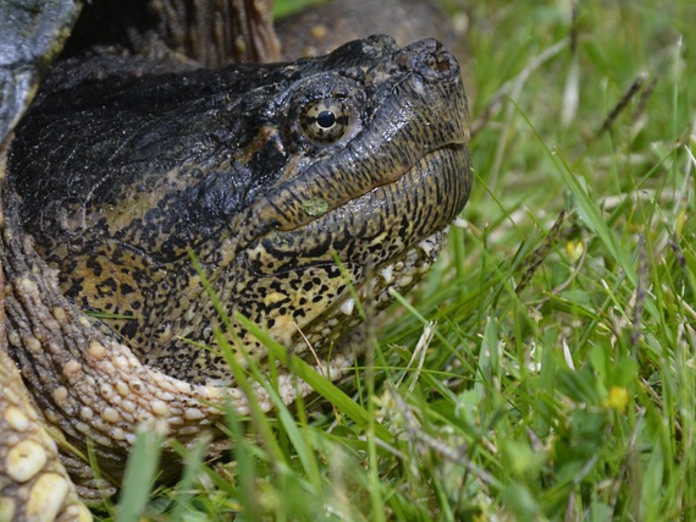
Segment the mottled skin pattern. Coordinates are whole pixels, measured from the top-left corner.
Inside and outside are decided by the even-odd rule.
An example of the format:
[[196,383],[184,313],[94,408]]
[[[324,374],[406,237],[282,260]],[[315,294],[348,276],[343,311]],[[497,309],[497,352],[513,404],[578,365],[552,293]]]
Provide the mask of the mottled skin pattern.
[[[227,313],[240,312],[254,319],[319,370],[339,379],[361,348],[333,341],[359,321],[333,257],[341,259],[360,296],[379,308],[390,302],[389,287],[406,292],[429,266],[442,244],[443,230],[465,204],[470,188],[467,107],[456,61],[436,41],[425,41],[399,50],[385,37],[350,44],[328,57],[282,65],[160,75],[158,67],[139,69],[158,73],[133,79],[133,64],[110,59],[106,74],[103,62],[57,72],[23,124],[11,152],[9,177],[3,196],[6,212],[3,235],[8,348],[26,383],[42,422],[54,428],[63,459],[83,498],[98,498],[112,486],[103,483],[98,491],[83,459],[89,439],[106,480],[117,485],[137,426],[159,424],[185,445],[206,433],[216,436],[221,404],[228,399],[241,414],[247,411],[247,400],[216,353],[212,332],[221,323],[188,253],[197,257]],[[348,115],[346,126],[327,145],[312,107],[328,99],[340,102],[336,116]],[[0,456],[12,472],[38,469],[46,443],[29,453],[21,466],[6,458],[25,438],[23,434],[0,444]],[[279,367],[278,389],[285,403],[312,390]],[[234,325],[240,362],[244,351],[263,361],[266,350],[238,325]],[[4,435],[26,427],[23,419],[5,408],[0,424]],[[128,315],[135,319],[99,320],[85,316],[84,308]],[[26,502],[24,498],[2,483],[0,517],[10,502]],[[68,492],[53,504],[87,517]],[[261,407],[271,409],[271,399],[258,387]],[[196,348],[182,337],[211,345],[213,352]],[[165,447],[165,463],[173,463],[173,452]],[[317,355],[309,355],[301,330]],[[3,386],[17,377],[0,374]]]

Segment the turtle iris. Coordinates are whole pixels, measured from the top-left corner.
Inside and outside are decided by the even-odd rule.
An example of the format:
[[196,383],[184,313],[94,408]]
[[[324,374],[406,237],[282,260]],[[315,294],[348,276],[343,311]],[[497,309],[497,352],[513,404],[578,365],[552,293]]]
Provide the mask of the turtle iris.
[[306,137],[314,143],[324,145],[332,144],[340,140],[347,132],[352,124],[351,111],[343,102],[333,99],[323,99],[309,104],[303,112],[301,116],[301,127]]

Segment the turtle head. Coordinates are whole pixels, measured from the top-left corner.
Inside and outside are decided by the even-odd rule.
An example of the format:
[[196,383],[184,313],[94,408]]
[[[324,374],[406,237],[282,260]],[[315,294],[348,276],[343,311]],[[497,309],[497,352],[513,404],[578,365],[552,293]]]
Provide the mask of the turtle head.
[[[220,70],[148,74],[141,64],[136,75],[131,62],[110,66],[108,75],[93,64],[56,72],[20,130],[11,157],[12,185],[22,197],[23,227],[35,236],[38,251],[59,270],[64,291],[78,306],[131,317],[102,320],[147,363],[188,381],[227,381],[231,378],[221,355],[189,343],[215,344],[214,330],[227,328],[191,260],[195,256],[227,314],[240,311],[301,354],[309,342],[316,350],[330,345],[360,321],[349,286],[378,309],[392,301],[390,290],[407,291],[429,267],[443,243],[445,229],[466,203],[471,183],[467,102],[457,61],[439,42],[427,39],[399,49],[389,37],[377,36],[348,43],[327,56],[261,66],[237,65]],[[235,340],[241,357],[265,357],[265,348],[240,325],[235,324],[228,337]]]

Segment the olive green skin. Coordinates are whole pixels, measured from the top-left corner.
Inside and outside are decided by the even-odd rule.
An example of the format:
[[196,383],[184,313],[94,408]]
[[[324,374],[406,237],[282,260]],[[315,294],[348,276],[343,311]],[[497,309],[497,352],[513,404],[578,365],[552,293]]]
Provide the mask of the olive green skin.
[[[234,380],[218,348],[217,330],[237,347],[240,363],[250,356],[263,361],[266,349],[235,320],[229,330],[220,315],[242,313],[301,355],[309,346],[323,353],[360,320],[357,310],[347,305],[350,284],[378,309],[391,302],[390,290],[407,291],[432,262],[443,240],[442,231],[462,209],[470,192],[467,102],[455,58],[435,40],[425,40],[400,49],[386,36],[349,43],[328,56],[265,66],[233,66],[222,70],[169,73],[144,61],[101,57],[81,65],[70,63],[54,72],[18,130],[10,156],[10,189],[3,198],[18,227],[33,235],[37,252],[57,270],[65,295],[81,308],[133,318],[99,319],[98,328],[128,345],[143,363],[190,383],[231,384]],[[328,99],[347,116],[343,134],[327,142],[307,118],[307,111]],[[218,310],[208,292],[213,291],[223,308]],[[61,144],[57,147],[41,147],[49,138]]]

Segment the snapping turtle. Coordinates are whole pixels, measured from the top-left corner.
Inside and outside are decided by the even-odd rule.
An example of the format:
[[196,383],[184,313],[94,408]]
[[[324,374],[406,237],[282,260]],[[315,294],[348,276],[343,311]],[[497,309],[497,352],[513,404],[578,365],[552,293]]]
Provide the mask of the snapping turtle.
[[[97,495],[84,464],[69,448],[84,450],[89,439],[102,471],[117,483],[137,425],[158,420],[167,426],[169,435],[185,443],[215,429],[224,401],[245,412],[247,401],[219,352],[221,337],[230,342],[241,365],[250,357],[266,365],[266,348],[238,322],[221,319],[241,312],[317,369],[338,379],[360,353],[360,346],[340,342],[341,335],[361,322],[349,286],[378,310],[390,302],[390,290],[407,291],[429,267],[443,244],[446,227],[465,205],[470,189],[467,104],[456,59],[437,40],[425,40],[400,48],[388,37],[378,36],[351,42],[325,56],[263,65],[234,65],[212,70],[195,69],[169,55],[163,60],[109,53],[66,60],[54,67],[12,141],[4,140],[0,168],[7,171],[3,195],[5,214],[2,233],[7,346],[0,348],[0,519],[29,518],[38,511],[67,518],[89,515],[78,503],[56,459],[56,448],[39,424],[51,425],[60,440],[63,459],[84,498]],[[45,60],[75,20],[75,5],[56,2],[33,18],[39,38],[23,48]],[[278,368],[280,392],[286,402],[312,390],[306,384],[296,385],[285,368]],[[260,403],[269,410],[272,403],[259,387]],[[14,91],[27,96],[31,79]],[[18,118],[2,116],[10,128]],[[26,70],[37,75],[36,60]]]

